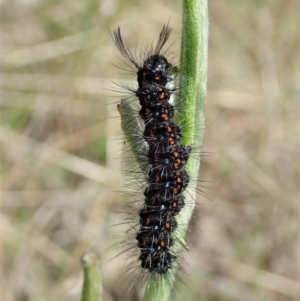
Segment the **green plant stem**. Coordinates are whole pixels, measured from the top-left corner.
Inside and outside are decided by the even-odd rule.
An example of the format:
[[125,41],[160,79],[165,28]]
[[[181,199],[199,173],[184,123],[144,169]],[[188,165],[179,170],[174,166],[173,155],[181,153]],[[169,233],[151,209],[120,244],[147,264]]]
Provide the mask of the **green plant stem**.
[[[183,0],[183,26],[182,30],[180,82],[179,85],[181,88],[175,104],[176,112],[175,121],[182,126],[182,141],[183,145],[191,145],[196,152],[201,149],[205,119],[205,103],[206,103],[208,47],[208,13],[207,0]],[[178,223],[178,227],[174,233],[174,246],[172,246],[172,250],[175,254],[179,254],[183,248],[187,248],[184,238],[186,233],[189,222],[192,216],[196,197],[195,183],[197,183],[197,177],[200,166],[200,159],[195,156],[190,156],[187,164],[186,169],[190,176],[191,188],[187,189],[186,197],[186,201],[189,205],[184,208],[176,218]],[[173,285],[176,278],[177,263],[174,263],[172,267],[168,272],[168,277],[157,275],[153,275],[149,280],[144,297],[143,301],[166,301],[171,300],[171,296],[173,289]],[[123,131],[131,149],[135,155],[139,164],[144,163],[140,160],[140,156],[143,146],[143,141],[136,142],[136,136],[132,137],[132,127],[128,127],[128,120],[133,121],[133,127],[138,129],[140,126],[134,122],[136,114],[123,99],[119,108],[121,116],[121,122]],[[127,127],[122,125],[127,123]]]
[[101,301],[102,299],[102,285],[100,271],[97,260],[94,254],[89,253],[85,253],[82,257],[81,261],[84,272],[84,280],[81,301]]
[[[190,145],[197,150],[201,148],[205,121],[205,112],[207,81],[208,41],[208,13],[207,0],[183,0],[183,20],[181,50],[181,63],[180,92],[176,101],[181,103],[176,108],[177,110],[176,121],[182,125],[182,141],[183,145]],[[178,227],[174,234],[176,234],[176,239],[173,249],[176,254],[179,254],[185,246],[184,238],[187,230],[187,227],[192,216],[195,203],[196,194],[194,185],[194,190],[190,189],[186,195],[186,201],[189,205],[184,208],[177,218],[178,223]],[[160,300],[165,301],[170,300],[172,290],[172,286],[176,275],[176,267],[174,267],[167,280],[161,276],[161,281],[156,281],[156,278],[150,280],[146,293],[144,297],[144,301],[149,301]],[[198,171],[200,167],[200,159],[192,155],[188,161],[186,168],[191,178],[191,183],[196,183],[197,179]]]
[[[205,107],[206,101],[207,79],[208,43],[208,13],[207,0],[183,0],[183,20],[181,50],[181,68],[180,87],[182,87],[179,92],[178,102],[180,101],[179,111],[176,117],[176,121],[180,121],[183,131],[182,143],[185,145],[191,145],[195,148],[201,147],[203,134],[203,130],[205,122]],[[189,160],[190,165],[194,165],[194,160]],[[194,169],[195,171],[199,169],[199,162]]]

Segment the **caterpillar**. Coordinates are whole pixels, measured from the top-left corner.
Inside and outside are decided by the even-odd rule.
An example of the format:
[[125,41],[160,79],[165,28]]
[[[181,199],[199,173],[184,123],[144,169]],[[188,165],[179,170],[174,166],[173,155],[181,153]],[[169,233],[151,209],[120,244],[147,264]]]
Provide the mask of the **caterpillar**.
[[150,46],[144,53],[139,63],[124,42],[119,27],[112,32],[112,36],[114,43],[129,65],[136,72],[137,84],[136,88],[130,88],[125,84],[118,85],[128,90],[139,104],[139,114],[133,118],[141,118],[142,133],[132,133],[141,136],[142,142],[145,146],[140,148],[145,152],[143,155],[146,160],[145,182],[141,204],[138,213],[138,225],[133,227],[135,234],[135,246],[138,250],[137,260],[141,269],[150,275],[156,275],[165,276],[173,268],[178,256],[173,250],[174,241],[178,224],[176,217],[185,206],[185,199],[184,192],[189,184],[190,179],[186,169],[186,165],[193,147],[182,145],[181,138],[182,134],[180,126],[175,123],[173,101],[177,88],[174,82],[174,72],[176,68],[166,59],[167,53],[164,47],[170,36],[172,30],[168,25],[164,25],[155,46]]

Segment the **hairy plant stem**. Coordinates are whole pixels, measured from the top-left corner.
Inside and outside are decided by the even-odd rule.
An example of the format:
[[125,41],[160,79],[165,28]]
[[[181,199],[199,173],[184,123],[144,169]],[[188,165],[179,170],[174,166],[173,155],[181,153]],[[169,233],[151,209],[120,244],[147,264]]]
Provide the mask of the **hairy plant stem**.
[[[175,102],[176,115],[175,117],[176,123],[181,125],[182,129],[182,144],[191,146],[198,151],[201,149],[205,119],[205,112],[207,81],[208,41],[208,13],[207,0],[183,0],[183,19],[181,51],[180,81],[179,85],[181,88]],[[161,275],[154,275],[150,279],[145,292],[143,301],[167,301],[171,299],[178,263],[173,263],[172,269],[169,269],[167,278]],[[174,233],[174,244],[171,249],[175,254],[179,254],[183,248],[187,248],[185,241],[185,236],[189,222],[192,216],[195,204],[196,195],[195,184],[185,192],[186,199],[185,200],[189,205],[185,206],[176,219],[178,223],[178,227]],[[136,136],[132,140],[132,127],[128,127],[128,119],[133,120],[137,118],[136,111],[132,109],[127,100],[122,100],[118,108],[121,116],[121,124],[123,131],[131,149],[135,155],[138,164],[142,164],[139,159],[144,151],[145,145],[143,141],[136,141]],[[195,156],[190,156],[186,168],[189,175],[191,183],[197,183],[198,173],[200,166],[200,159]],[[141,132],[139,123],[132,122],[133,127]]]

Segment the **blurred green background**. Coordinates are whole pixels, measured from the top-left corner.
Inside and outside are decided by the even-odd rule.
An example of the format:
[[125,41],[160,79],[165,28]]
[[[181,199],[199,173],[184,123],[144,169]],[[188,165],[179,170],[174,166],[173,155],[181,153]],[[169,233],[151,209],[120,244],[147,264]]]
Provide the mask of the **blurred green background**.
[[[158,35],[163,23],[169,22],[174,29],[170,41],[174,43],[172,50],[178,58],[181,26],[181,1],[61,0],[1,0],[0,5],[1,27],[1,116],[0,137],[1,151],[0,282],[1,301],[71,301],[79,300],[82,281],[80,257],[84,252],[92,250],[103,259],[104,301],[118,300],[122,294],[117,280],[124,261],[121,257],[106,263],[115,251],[109,248],[115,229],[110,226],[119,220],[114,212],[124,201],[120,193],[122,178],[120,161],[122,142],[119,138],[120,122],[115,104],[121,96],[110,91],[122,72],[113,66],[122,64],[117,58],[118,54],[108,31],[121,24],[126,41],[134,48],[137,40],[142,47]],[[209,153],[201,167],[200,178],[208,182],[205,191],[211,200],[198,196],[197,218],[192,225],[188,241],[191,251],[185,255],[185,270],[188,275],[187,287],[179,284],[181,292],[177,296],[178,300],[213,301],[284,301],[297,299],[299,278],[299,104],[299,52],[299,2],[290,0],[245,1],[235,0],[210,0],[209,5],[210,25],[207,117],[203,152]],[[123,301],[137,299],[126,296]]]

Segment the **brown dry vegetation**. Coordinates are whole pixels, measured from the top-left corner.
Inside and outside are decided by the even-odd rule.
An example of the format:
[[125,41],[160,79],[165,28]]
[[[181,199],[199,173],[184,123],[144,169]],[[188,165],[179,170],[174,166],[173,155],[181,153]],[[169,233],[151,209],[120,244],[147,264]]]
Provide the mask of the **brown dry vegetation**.
[[[115,140],[119,129],[119,118],[114,104],[120,97],[107,90],[120,75],[113,63],[119,64],[116,58],[117,53],[107,29],[122,25],[128,43],[132,45],[138,40],[140,46],[156,37],[163,23],[171,17],[170,24],[174,29],[171,40],[175,40],[174,51],[178,54],[181,20],[181,1],[126,1],[108,0],[98,1],[4,0],[0,2],[1,28],[1,119],[0,134],[1,156],[0,269],[0,289],[1,301],[36,301],[79,300],[82,281],[80,257],[84,252],[92,250],[103,259],[104,301],[116,300],[120,293],[117,281],[122,263],[120,258],[105,264],[114,250],[108,248],[115,228],[108,227],[118,221],[113,211],[125,201],[119,193],[122,176],[120,172],[120,140]],[[185,300],[287,301],[297,299],[299,275],[299,140],[299,57],[299,4],[292,0],[241,1],[237,0],[210,0],[210,30],[207,116],[204,146],[204,151],[210,153],[201,167],[201,178],[210,182],[205,191],[211,201],[199,195],[196,215],[201,217],[191,225],[191,234],[188,239],[191,252],[185,255],[189,286],[180,288]]]

